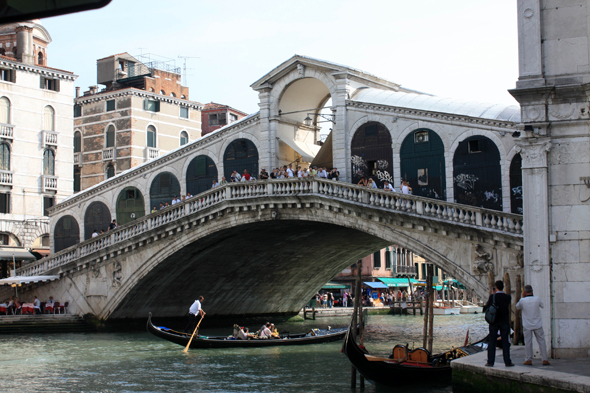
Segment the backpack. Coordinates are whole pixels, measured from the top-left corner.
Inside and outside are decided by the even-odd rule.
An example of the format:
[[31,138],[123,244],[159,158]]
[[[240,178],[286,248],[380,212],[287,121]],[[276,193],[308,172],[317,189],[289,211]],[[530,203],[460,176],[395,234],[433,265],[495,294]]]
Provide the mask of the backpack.
[[495,321],[496,316],[497,312],[497,308],[495,304],[495,293],[492,298],[492,304],[487,309],[485,313],[485,319],[489,324],[493,324]]

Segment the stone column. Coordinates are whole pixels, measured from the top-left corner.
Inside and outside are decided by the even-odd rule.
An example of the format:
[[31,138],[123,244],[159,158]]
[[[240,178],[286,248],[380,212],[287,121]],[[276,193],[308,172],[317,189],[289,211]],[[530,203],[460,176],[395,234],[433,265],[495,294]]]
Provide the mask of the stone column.
[[[535,295],[539,297],[544,304],[542,312],[543,327],[549,349],[553,348],[552,337],[552,325],[551,266],[549,220],[549,202],[548,189],[549,185],[548,176],[548,152],[552,146],[549,138],[530,138],[527,140],[519,141],[518,148],[522,157],[523,210],[524,252],[524,284],[532,285]],[[538,349],[535,339],[535,353]]]
[[348,135],[347,124],[347,118],[346,101],[349,91],[349,81],[347,73],[340,73],[335,75],[337,88],[336,93],[332,98],[332,103],[336,110],[336,123],[333,128],[332,134],[333,164],[338,170],[340,174],[340,180],[350,182],[351,178],[350,167],[351,169],[350,158],[350,150],[347,146]]
[[271,87],[264,87],[258,90],[259,95],[260,121],[260,142],[261,144],[259,154],[259,169],[264,168],[270,173],[276,165],[276,147],[277,143],[276,138],[277,133],[276,128],[277,128],[276,121],[272,121],[270,110],[271,104]]
[[35,55],[33,52],[33,28],[28,26],[18,26],[15,30],[17,34],[17,58],[21,61],[26,64],[35,65]]

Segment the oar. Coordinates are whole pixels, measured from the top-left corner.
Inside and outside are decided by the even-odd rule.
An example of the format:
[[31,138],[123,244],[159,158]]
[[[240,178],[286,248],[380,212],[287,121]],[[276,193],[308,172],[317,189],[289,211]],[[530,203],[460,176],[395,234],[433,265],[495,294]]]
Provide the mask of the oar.
[[203,315],[197,325],[186,347],[183,351],[185,353],[187,353],[193,338],[197,331],[200,324],[204,318],[204,315]]

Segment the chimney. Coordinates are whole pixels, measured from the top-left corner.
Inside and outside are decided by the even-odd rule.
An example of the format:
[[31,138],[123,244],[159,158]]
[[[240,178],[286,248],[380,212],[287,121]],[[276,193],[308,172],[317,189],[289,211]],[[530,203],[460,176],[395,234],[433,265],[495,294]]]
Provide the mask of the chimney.
[[22,25],[15,28],[17,36],[17,59],[23,63],[33,65],[35,64],[35,55],[33,52],[33,34],[32,36],[33,28],[31,27]]
[[80,97],[80,87],[75,87],[76,93],[75,92],[75,97],[78,98]]
[[91,95],[96,94],[97,90],[97,86],[89,86],[90,93]]

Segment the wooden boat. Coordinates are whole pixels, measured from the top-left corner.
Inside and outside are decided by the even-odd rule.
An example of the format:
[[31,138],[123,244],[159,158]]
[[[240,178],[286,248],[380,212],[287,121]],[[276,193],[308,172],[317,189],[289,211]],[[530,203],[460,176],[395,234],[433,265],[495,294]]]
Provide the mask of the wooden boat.
[[478,343],[464,347],[460,347],[437,355],[431,355],[424,347],[410,350],[404,345],[395,345],[392,358],[373,356],[369,354],[367,350],[356,343],[356,338],[351,325],[346,335],[342,350],[360,374],[369,380],[382,385],[393,386],[427,384],[444,386],[451,384],[451,368],[450,363],[454,359],[470,355],[484,350]]
[[[316,344],[341,340],[347,334],[347,328],[340,328],[336,329],[312,329],[314,333],[286,334],[281,334],[279,338],[238,340],[231,336],[195,336],[190,344],[190,348],[227,348],[250,347],[260,347]],[[147,323],[147,331],[156,336],[180,345],[187,346],[192,334],[180,332],[164,327],[153,325],[151,321],[152,314],[150,312]]]

